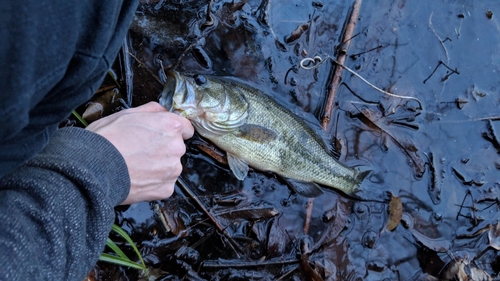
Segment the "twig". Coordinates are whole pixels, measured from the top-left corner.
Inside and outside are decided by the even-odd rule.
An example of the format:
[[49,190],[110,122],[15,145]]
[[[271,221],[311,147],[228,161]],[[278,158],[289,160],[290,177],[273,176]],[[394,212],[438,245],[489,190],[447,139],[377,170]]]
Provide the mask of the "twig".
[[106,92],[115,88],[117,88],[117,86],[115,85],[107,85],[109,86],[102,87],[97,90],[94,94],[94,95],[97,94],[104,92]]
[[354,71],[336,61],[333,62],[346,70],[360,79],[371,87],[380,92],[384,94],[388,95],[392,97],[404,99],[409,99],[416,100],[419,104],[421,110],[422,108],[422,106],[420,100],[414,97],[397,95],[383,90],[374,85],[365,79],[357,73]]
[[359,56],[367,53],[384,47],[383,45],[378,45],[378,46],[373,48],[366,51],[365,51],[355,54],[350,55],[349,57],[354,60],[358,58]]
[[[341,66],[344,64],[350,44],[350,40],[344,40],[347,38],[351,38],[355,28],[361,6],[362,0],[357,0],[354,4],[352,14],[351,12],[350,18],[345,30],[343,37],[343,42],[340,47],[344,51],[339,53],[337,60]],[[336,67],[333,78],[332,80],[328,98],[325,107],[324,114],[321,119],[321,125],[325,131],[327,130],[329,123],[331,119],[335,97],[340,81],[341,81],[342,67]]]
[[[153,73],[152,73],[150,69],[146,67],[143,68],[156,80],[159,84],[163,86],[165,84]],[[146,64],[145,64],[139,60],[136,56],[129,52],[127,53],[133,58],[140,64],[146,66]]]
[[186,56],[190,50],[200,42],[196,41],[195,41],[186,48],[181,54],[177,60],[173,67],[173,69],[178,69],[179,66],[184,57]]
[[314,202],[314,198],[309,198],[308,200],[306,212],[306,216],[304,226],[304,234],[307,235],[309,230],[312,213],[312,207]]
[[449,63],[449,59],[448,52],[444,44],[444,42],[441,38],[437,33],[434,28],[432,22],[433,12],[432,12],[429,18],[429,19],[428,23],[429,27],[433,33],[438,39],[441,45],[444,50],[446,56],[447,62],[448,63]]
[[128,39],[129,41],[129,35],[127,35],[124,39],[123,44],[122,42],[123,58],[123,67],[125,75],[125,82],[127,98],[127,104],[130,108],[132,106],[133,90],[133,77],[134,75],[131,62],[129,56],[126,54],[132,54],[129,50]]
[[445,66],[450,72],[441,79],[441,82],[447,80],[450,75],[455,74],[459,75],[461,73],[459,73],[457,68],[453,69],[451,68],[446,64],[443,61],[439,60],[439,61],[435,68],[432,72],[423,82],[424,84],[432,77],[439,67],[441,65]]
[[289,260],[283,260],[255,261],[247,262],[243,261],[239,262],[232,262],[228,261],[224,263],[220,260],[214,261],[204,261],[201,263],[200,268],[211,268],[215,269],[228,268],[241,268],[264,267],[272,266],[276,265],[281,266],[289,264],[294,264],[299,263],[299,259],[293,259]]
[[214,224],[217,229],[228,239],[229,243],[233,249],[237,256],[237,258],[241,258],[240,253],[243,254],[243,251],[236,242],[229,235],[222,227],[207,209],[205,208],[203,203],[197,198],[195,194],[191,192],[187,185],[182,178],[183,177],[179,177],[177,181],[179,185],[183,190],[185,192],[193,199]]
[[299,266],[297,266],[295,267],[281,275],[278,279],[275,280],[277,281],[284,280],[286,278],[298,269],[299,269]]

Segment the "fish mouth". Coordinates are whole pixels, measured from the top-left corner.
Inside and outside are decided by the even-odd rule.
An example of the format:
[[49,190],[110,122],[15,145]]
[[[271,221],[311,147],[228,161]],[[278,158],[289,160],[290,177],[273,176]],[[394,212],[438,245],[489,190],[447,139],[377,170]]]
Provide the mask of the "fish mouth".
[[179,73],[173,70],[169,70],[167,73],[167,77],[165,85],[160,97],[159,102],[161,105],[171,112],[174,112],[175,110],[173,103],[173,98],[176,93],[180,93],[185,87],[184,83],[182,83],[183,79],[181,78]]

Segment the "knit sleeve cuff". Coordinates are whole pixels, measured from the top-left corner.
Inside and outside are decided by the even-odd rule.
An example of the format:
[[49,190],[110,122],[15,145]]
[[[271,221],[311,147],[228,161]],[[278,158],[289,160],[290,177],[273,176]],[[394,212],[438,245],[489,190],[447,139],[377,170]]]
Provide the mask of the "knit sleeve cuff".
[[130,186],[130,180],[126,163],[123,157],[113,144],[101,135],[95,133],[81,128],[71,127],[66,127],[56,131],[47,145],[30,163],[36,163],[35,165],[39,167],[45,162],[50,164],[54,169],[53,163],[57,163],[59,167],[65,167],[66,172],[75,173],[73,180],[80,181],[79,186],[89,186],[85,183],[91,182],[92,188],[99,188],[100,195],[106,196],[100,200],[107,199],[107,202],[113,206],[118,205],[124,201],[129,194]]

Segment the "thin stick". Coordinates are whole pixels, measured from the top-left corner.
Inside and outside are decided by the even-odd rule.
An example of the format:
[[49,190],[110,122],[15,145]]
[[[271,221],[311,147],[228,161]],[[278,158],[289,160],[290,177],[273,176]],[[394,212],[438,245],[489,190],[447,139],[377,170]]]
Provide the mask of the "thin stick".
[[181,177],[179,177],[177,181],[178,185],[195,201],[202,210],[214,224],[217,229],[228,239],[230,245],[233,249],[236,254],[238,258],[241,258],[240,253],[243,253],[243,251],[236,242],[229,235],[222,227],[217,221],[213,215],[205,208],[203,203],[198,199],[194,193],[192,193],[190,189]]
[[421,104],[420,100],[414,97],[397,95],[383,90],[374,85],[365,79],[357,73],[354,71],[336,61],[333,62],[338,65],[342,68],[346,70],[360,79],[371,87],[380,92],[387,95],[397,98],[405,99],[409,99],[416,100],[420,105],[421,108]]
[[131,61],[129,56],[127,55],[131,53],[129,49],[128,41],[129,39],[129,35],[127,35],[124,39],[123,44],[122,42],[123,58],[123,67],[125,74],[125,82],[127,98],[126,104],[127,102],[128,107],[132,107],[133,89],[133,80],[134,74]]
[[[159,84],[163,86],[164,84],[148,67],[144,67],[144,68]],[[130,52],[127,53],[139,63],[145,66],[147,65],[142,62],[134,55]]]
[[263,267],[276,266],[280,266],[299,263],[299,259],[287,259],[285,260],[279,260],[257,261],[252,261],[248,262],[246,261],[232,262],[228,261],[224,262],[220,260],[215,261],[211,260],[203,261],[200,266],[202,268],[218,269],[231,268],[248,268]]
[[438,39],[441,45],[444,50],[447,61],[447,63],[449,63],[449,59],[448,52],[444,44],[444,42],[439,35],[438,35],[433,26],[432,20],[433,14],[433,12],[432,12],[429,18],[428,25],[431,30],[433,33]]
[[[350,38],[352,37],[356,24],[361,6],[362,0],[357,0],[354,4],[352,12],[348,23],[345,30],[343,37],[343,42],[340,47],[346,52],[340,52],[337,58],[338,64],[343,65],[347,56],[347,51],[350,45]],[[331,119],[335,97],[340,81],[341,81],[342,67],[336,67],[332,81],[327,102],[325,106],[325,111],[323,116],[321,119],[321,124],[324,130],[327,130],[329,123]]]
[[304,225],[304,234],[307,235],[309,230],[312,213],[312,207],[314,202],[314,198],[309,198],[308,200],[306,212],[306,217]]
[[117,88],[117,86],[115,85],[107,85],[109,86],[102,87],[97,90],[94,94],[94,95],[97,94],[104,92],[106,92],[115,88]]

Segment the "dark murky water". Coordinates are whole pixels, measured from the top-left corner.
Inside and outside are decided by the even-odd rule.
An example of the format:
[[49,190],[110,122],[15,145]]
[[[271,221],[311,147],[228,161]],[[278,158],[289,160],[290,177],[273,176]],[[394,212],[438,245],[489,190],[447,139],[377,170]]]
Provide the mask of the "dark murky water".
[[[304,228],[308,199],[292,193],[281,180],[270,174],[253,171],[243,183],[234,178],[227,167],[200,151],[198,138],[188,141],[188,152],[184,159],[183,180],[218,221],[232,242],[221,233],[179,185],[173,198],[153,204],[137,204],[118,212],[118,223],[132,235],[159,280],[311,280],[430,280],[451,278],[460,263],[466,265],[462,271],[479,279],[487,273],[495,278],[499,272],[498,195],[500,191],[499,95],[500,47],[500,4],[495,1],[380,1],[363,1],[346,64],[373,84],[394,94],[417,98],[420,102],[388,96],[376,91],[358,78],[344,71],[328,133],[342,144],[340,160],[348,166],[363,166],[373,171],[363,187],[374,190],[389,190],[403,201],[403,220],[393,232],[385,228],[388,219],[387,204],[352,200],[330,190],[314,200],[310,227],[306,236]],[[321,119],[334,67],[329,60],[314,70],[299,69],[300,61],[307,57],[337,57],[336,50],[352,6],[351,1],[248,1],[216,1],[207,16],[208,1],[163,1],[141,4],[138,14],[142,17],[132,29],[132,51],[142,63],[134,72],[134,105],[157,99],[162,87],[150,74],[161,76],[160,60],[165,68],[174,66],[180,71],[233,76],[264,89],[277,100],[307,120]],[[113,278],[137,278],[134,271],[109,271],[102,269],[100,279]],[[166,232],[154,208],[157,203],[173,228],[172,232]],[[301,250],[301,245],[309,245],[309,250]],[[253,209],[252,213],[235,211]]]

